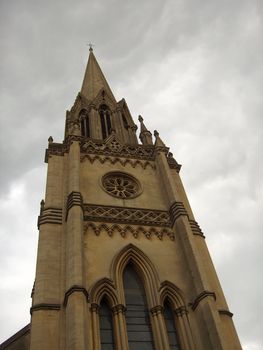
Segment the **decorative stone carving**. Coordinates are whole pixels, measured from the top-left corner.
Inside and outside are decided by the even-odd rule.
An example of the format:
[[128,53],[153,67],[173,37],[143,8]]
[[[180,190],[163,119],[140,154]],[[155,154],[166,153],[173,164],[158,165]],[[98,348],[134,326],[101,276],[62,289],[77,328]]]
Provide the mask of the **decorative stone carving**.
[[[63,156],[65,152],[69,151],[70,144],[74,141],[80,142],[81,152],[81,162],[87,157],[92,163],[95,159],[99,159],[103,164],[106,160],[114,163],[114,162],[118,161],[124,166],[130,158],[136,160],[131,163],[132,165],[143,164],[142,167],[145,168],[147,164],[151,164],[152,167],[155,168],[154,164],[148,163],[151,161],[155,161],[156,153],[161,147],[156,148],[152,145],[139,145],[123,144],[119,141],[114,133],[105,141],[102,140],[88,139],[82,136],[78,136],[79,131],[74,134],[68,135],[63,143],[64,144],[56,143],[50,143],[45,155],[45,162],[47,163],[50,156],[54,155]],[[167,161],[171,169],[175,169],[179,173],[181,165],[176,162],[171,153],[168,152],[168,148],[164,147],[166,153],[168,153],[167,158]],[[141,160],[146,160],[149,161],[145,163],[136,163]],[[96,155],[101,157],[99,158],[91,157],[91,155]],[[110,157],[114,157],[112,161]]]
[[134,208],[113,206],[105,206],[90,204],[84,204],[84,221],[100,221],[124,223],[155,226],[159,226],[170,227],[171,225],[169,216],[168,212],[164,211],[156,210],[151,210],[138,208]]
[[147,159],[154,160],[154,147],[150,145],[149,146],[137,145],[132,145],[122,144],[113,133],[106,142],[91,140],[85,141],[81,143],[81,152],[91,154],[96,154],[111,155],[116,156],[116,155],[128,158]]
[[115,197],[124,199],[128,199],[136,197],[142,192],[141,187],[139,181],[132,176],[128,174],[121,172],[110,172],[103,176],[101,181],[103,189],[109,194]]
[[89,222],[84,225],[84,232],[86,233],[90,227],[93,231],[98,237],[104,230],[112,238],[113,234],[118,232],[122,237],[124,237],[128,234],[132,234],[134,238],[138,238],[139,235],[142,234],[148,239],[150,239],[155,236],[156,236],[161,240],[162,240],[164,235],[168,236],[171,240],[175,239],[173,231],[167,228],[154,228],[156,227],[147,228],[140,226],[132,226],[128,225],[124,226],[116,224],[111,225],[105,223],[101,224],[97,224],[90,222]]
[[92,164],[96,161],[100,162],[102,164],[106,163],[106,162],[114,165],[114,164],[118,163],[124,167],[128,164],[129,164],[134,168],[140,165],[142,169],[146,169],[148,167],[155,169],[155,167],[154,163],[150,161],[140,160],[135,160],[122,158],[116,157],[97,155],[92,155],[86,154],[81,156],[81,162],[87,160]]

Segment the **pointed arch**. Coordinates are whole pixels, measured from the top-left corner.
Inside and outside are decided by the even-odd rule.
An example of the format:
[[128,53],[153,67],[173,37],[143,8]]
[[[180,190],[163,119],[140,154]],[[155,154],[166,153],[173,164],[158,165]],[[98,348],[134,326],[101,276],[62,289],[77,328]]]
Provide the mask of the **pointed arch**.
[[164,300],[163,309],[163,313],[164,321],[168,338],[169,348],[172,349],[180,350],[181,348],[179,341],[178,331],[174,318],[174,313],[169,300],[167,298]]
[[93,104],[96,108],[98,110],[101,104],[106,104],[109,106],[110,110],[114,110],[115,106],[116,106],[116,102],[108,92],[108,91],[103,88],[102,87],[96,96],[93,100],[92,102]]
[[108,302],[107,298],[103,297],[100,303],[99,312],[99,316],[100,336],[100,340],[101,350],[114,350],[115,346],[114,343],[114,332],[113,325],[112,312]]
[[81,131],[81,135],[88,138],[91,136],[90,133],[90,123],[88,110],[84,108],[84,109],[81,110],[79,114],[79,119]]
[[102,138],[105,139],[110,135],[112,126],[111,119],[111,113],[109,108],[104,101],[99,107],[99,113],[101,126]]
[[123,284],[123,273],[126,266],[131,262],[143,283],[146,293],[149,308],[153,307],[160,304],[157,285],[159,284],[159,278],[156,270],[153,264],[147,256],[138,248],[132,244],[130,244],[122,249],[115,257],[112,264],[111,269],[112,277],[113,275],[116,287],[119,292],[120,302],[121,304],[125,305],[125,300]]
[[169,281],[165,281],[161,283],[160,292],[161,304],[163,308],[164,312],[164,318],[166,326],[168,338],[170,346],[176,346],[177,349],[195,349],[191,327],[190,320],[188,317],[188,313],[187,308],[182,292],[179,288]]
[[165,301],[168,300],[174,310],[176,310],[180,308],[184,308],[186,304],[185,303],[181,292],[179,288],[169,281],[165,280],[167,281],[162,282],[159,290],[160,294],[161,304],[164,305]]
[[106,299],[108,303],[111,308],[118,304],[118,298],[116,293],[116,289],[112,280],[107,278],[102,278],[93,285],[90,290],[90,300],[91,304],[95,304],[100,305],[102,299]]

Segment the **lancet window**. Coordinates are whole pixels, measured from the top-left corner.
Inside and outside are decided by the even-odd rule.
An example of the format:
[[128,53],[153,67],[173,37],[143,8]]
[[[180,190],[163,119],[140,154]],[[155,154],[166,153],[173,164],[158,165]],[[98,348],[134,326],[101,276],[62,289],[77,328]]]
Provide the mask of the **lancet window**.
[[87,111],[86,110],[82,110],[84,111],[81,111],[80,115],[81,131],[81,135],[85,137],[90,137],[90,124],[89,115]]
[[129,346],[129,350],[135,350],[139,349],[150,350],[154,350],[153,339],[147,304],[145,292],[143,285],[139,277],[133,267],[132,264],[128,264],[124,271],[123,279],[126,305],[126,323],[128,340]]
[[105,298],[103,298],[100,305],[99,313],[100,333],[101,350],[114,350],[114,335],[113,328],[112,313],[107,301]]
[[[117,257],[114,264],[114,271],[116,271],[115,279],[116,285],[112,280],[105,278],[97,282],[90,294],[92,307],[91,307],[94,338],[94,348],[102,350],[158,350],[156,349],[182,350],[182,348],[193,349],[194,347],[186,311],[183,301],[172,283],[165,281],[158,289],[158,284],[156,284],[156,274],[150,261],[136,248],[129,248],[124,255],[120,254],[120,259]],[[137,264],[137,257],[140,263]],[[129,255],[133,256],[129,260]]]
[[175,325],[175,319],[174,314],[172,310],[172,308],[168,300],[165,300],[164,305],[164,309],[163,313],[167,331],[170,350],[179,350],[181,349],[179,343],[178,336]]
[[102,137],[103,139],[107,138],[110,134],[111,130],[111,122],[110,111],[107,105],[104,104],[100,106],[99,111],[101,125]]

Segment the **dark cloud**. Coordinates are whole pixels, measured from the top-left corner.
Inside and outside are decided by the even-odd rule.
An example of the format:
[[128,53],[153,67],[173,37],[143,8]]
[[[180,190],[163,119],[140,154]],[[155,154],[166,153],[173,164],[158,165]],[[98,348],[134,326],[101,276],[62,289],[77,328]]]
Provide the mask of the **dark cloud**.
[[[262,91],[263,87],[262,48],[262,1],[233,0],[229,1],[204,0],[106,1],[18,1],[0,2],[1,93],[0,102],[1,162],[0,195],[1,221],[0,270],[2,281],[0,290],[1,310],[4,325],[0,331],[0,341],[12,334],[29,321],[30,291],[34,277],[37,238],[36,221],[45,181],[44,149],[51,134],[57,142],[63,139],[65,110],[70,108],[81,86],[88,53],[87,43],[95,43],[95,53],[117,98],[125,98],[135,119],[142,113],[150,130],[158,129],[163,139],[183,166],[181,174],[196,217],[207,237],[207,241],[235,321],[244,350],[256,350],[263,347],[263,340],[260,328],[261,307],[259,303],[263,290],[260,278],[262,265],[262,244],[260,219],[262,210],[263,180],[262,151],[263,147]],[[15,307],[19,310],[19,318],[13,319]],[[21,254],[20,245],[27,254]]]

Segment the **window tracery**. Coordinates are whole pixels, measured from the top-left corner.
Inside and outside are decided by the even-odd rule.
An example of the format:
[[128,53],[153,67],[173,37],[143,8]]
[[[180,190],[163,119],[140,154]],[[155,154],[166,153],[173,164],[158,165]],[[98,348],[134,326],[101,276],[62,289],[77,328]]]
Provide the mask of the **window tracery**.
[[137,196],[141,193],[141,188],[139,182],[133,177],[125,173],[119,172],[111,172],[103,176],[102,181],[102,185],[105,191],[109,194],[115,197],[126,199],[133,198]]

